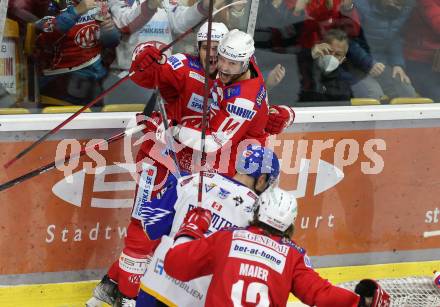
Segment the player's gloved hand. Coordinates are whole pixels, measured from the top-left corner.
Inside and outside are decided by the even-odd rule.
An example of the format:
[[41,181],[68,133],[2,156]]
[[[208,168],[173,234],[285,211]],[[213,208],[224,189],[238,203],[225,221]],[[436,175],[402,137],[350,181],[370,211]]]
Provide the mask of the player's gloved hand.
[[375,281],[371,279],[364,279],[359,282],[355,287],[355,291],[361,298],[359,302],[358,307],[389,307],[391,302],[389,294]]
[[162,54],[160,50],[150,43],[140,43],[135,49],[133,53],[132,59],[132,63],[130,68],[130,72],[136,71],[142,71],[149,67],[160,64],[165,64],[167,58],[165,54]]
[[178,232],[176,233],[175,238],[176,239],[183,236],[187,236],[196,239],[204,237],[204,233],[208,230],[211,223],[212,214],[209,210],[198,207],[189,211],[186,216]]
[[281,133],[285,129],[289,127],[293,124],[295,117],[295,112],[291,107],[283,105],[274,105],[269,108],[269,118],[265,128],[266,132],[272,135]]
[[155,133],[162,124],[163,121],[160,113],[156,111],[153,111],[150,116],[147,116],[142,113],[137,113],[136,115],[136,119],[137,125],[145,125],[145,129],[143,129],[143,132],[146,133],[151,132]]

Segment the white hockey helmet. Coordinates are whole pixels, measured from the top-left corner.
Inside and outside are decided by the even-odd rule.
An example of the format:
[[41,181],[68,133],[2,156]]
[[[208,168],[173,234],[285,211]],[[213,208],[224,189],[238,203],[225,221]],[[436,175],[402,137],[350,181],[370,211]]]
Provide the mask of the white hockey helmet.
[[261,222],[278,230],[284,232],[295,222],[297,215],[297,202],[295,197],[288,192],[277,187],[270,187],[260,195],[258,202],[258,210],[257,219]]
[[[220,22],[212,22],[211,35],[211,40],[219,42],[229,31],[225,24],[224,24]],[[208,32],[208,22],[205,22],[200,28],[198,32],[197,33],[197,42],[205,41],[207,40]]]
[[218,48],[218,54],[227,59],[234,61],[239,61],[244,63],[243,68],[244,72],[247,68],[249,61],[255,52],[254,41],[252,36],[248,34],[237,29],[233,29],[226,34],[220,42]]

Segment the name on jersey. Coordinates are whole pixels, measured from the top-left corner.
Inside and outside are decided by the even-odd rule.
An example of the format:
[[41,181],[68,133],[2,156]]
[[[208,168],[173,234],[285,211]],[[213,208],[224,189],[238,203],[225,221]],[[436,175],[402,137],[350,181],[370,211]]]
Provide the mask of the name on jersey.
[[175,56],[172,56],[168,58],[168,61],[169,65],[174,69],[172,70],[176,70],[184,66],[183,62],[180,59]]
[[244,118],[246,120],[250,120],[254,117],[256,112],[253,110],[248,109],[246,108],[240,107],[231,103],[228,103],[227,108],[228,113],[231,114]]
[[242,240],[236,239],[232,241],[229,253],[229,257],[247,260],[259,263],[267,266],[279,273],[282,274],[285,266],[286,260],[286,256],[282,255],[275,251],[262,245]]
[[268,272],[269,271],[258,266],[246,263],[241,263],[240,266],[239,275],[247,277],[252,277],[260,279],[267,282]]
[[187,105],[188,109],[189,109],[196,112],[202,113],[203,109],[203,103],[204,97],[195,93],[193,93],[190,98]]
[[239,96],[241,92],[241,87],[240,85],[236,85],[225,89],[224,91],[224,95],[225,99],[228,99],[237,96]]

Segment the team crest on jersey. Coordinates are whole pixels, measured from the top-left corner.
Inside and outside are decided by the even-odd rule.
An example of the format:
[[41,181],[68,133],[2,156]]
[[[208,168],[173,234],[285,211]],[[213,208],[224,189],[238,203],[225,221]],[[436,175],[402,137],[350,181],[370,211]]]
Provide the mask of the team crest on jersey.
[[236,207],[241,205],[244,202],[241,196],[237,196],[232,199],[235,201],[235,205]]
[[232,193],[228,191],[227,190],[220,187],[219,188],[220,190],[218,194],[218,197],[222,199],[225,199]]
[[262,103],[266,98],[267,93],[265,89],[264,85],[261,85],[261,86],[258,93],[257,94],[256,101],[255,101],[258,108],[261,108]]
[[224,95],[225,99],[228,99],[237,96],[239,96],[241,91],[241,86],[239,85],[234,85],[236,86],[232,86],[225,89],[225,91]]
[[211,183],[208,185],[209,184],[205,184],[205,190],[207,194],[210,190],[211,191],[215,186],[216,188],[216,184],[215,183]]
[[252,110],[242,107],[236,105],[231,103],[228,103],[227,106],[227,111],[231,114],[244,118],[246,120],[252,120],[256,113],[256,111]]
[[77,45],[82,48],[92,48],[96,46],[98,42],[100,33],[100,29],[98,25],[96,24],[92,24],[82,27],[76,34],[74,40]]
[[216,210],[220,212],[222,208],[222,205],[216,202],[214,202],[211,207]]

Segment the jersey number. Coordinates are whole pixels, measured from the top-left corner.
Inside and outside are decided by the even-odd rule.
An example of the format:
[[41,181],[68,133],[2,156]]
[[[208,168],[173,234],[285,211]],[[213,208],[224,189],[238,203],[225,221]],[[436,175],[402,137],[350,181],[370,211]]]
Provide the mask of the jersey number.
[[[268,293],[268,289],[267,285],[257,282],[253,282],[248,285],[246,293],[245,302],[250,303],[256,303],[259,294],[259,303],[255,307],[269,307],[270,305]],[[242,307],[241,303],[243,295],[244,281],[240,280],[233,284],[231,294],[231,298],[234,307]]]

